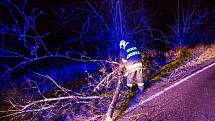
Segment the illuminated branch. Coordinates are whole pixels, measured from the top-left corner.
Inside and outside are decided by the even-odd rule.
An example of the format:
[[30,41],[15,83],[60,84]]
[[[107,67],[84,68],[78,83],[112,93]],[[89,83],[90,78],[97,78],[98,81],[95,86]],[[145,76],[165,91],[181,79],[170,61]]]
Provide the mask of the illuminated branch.
[[64,92],[69,95],[70,95],[68,92],[72,91],[61,86],[49,76],[48,75],[44,75],[36,72],[33,72],[38,75],[49,79],[50,80],[59,88]]
[[110,29],[108,25],[106,23],[102,15],[100,15],[96,9],[92,6],[88,0],[85,0],[85,1],[90,7],[96,15],[97,17],[98,15],[99,19],[101,19],[104,25],[105,25],[107,29]]
[[[25,59],[30,59],[26,57],[25,56],[18,53],[14,52],[1,48],[0,49],[0,53],[1,57],[17,57]],[[8,56],[8,54],[9,54],[9,55]],[[11,54],[12,54],[12,55],[11,56]]]
[[193,0],[195,1],[191,4],[192,6],[187,5],[185,9],[184,10],[183,6],[180,6],[181,2],[180,4],[179,0],[178,0],[177,15],[176,13],[175,21],[175,25],[171,26],[170,27],[173,33],[174,33],[175,41],[176,39],[175,46],[178,47],[184,47],[189,46],[189,45],[192,40],[191,35],[196,32],[195,31],[199,29],[200,25],[202,25],[205,18],[208,17],[209,14],[206,10],[204,13],[200,14],[200,0]]
[[[36,56],[37,58],[37,51],[39,48],[40,43],[44,48],[46,52],[50,55],[52,55],[51,54],[43,42],[42,38],[44,37],[42,36],[36,31],[35,26],[36,28],[35,22],[38,16],[39,16],[44,13],[40,12],[42,11],[36,12],[39,10],[33,8],[30,15],[27,15],[25,11],[24,10],[26,5],[28,1],[28,0],[23,1],[23,5],[21,1],[20,4],[20,6],[17,6],[12,0],[8,0],[6,5],[5,6],[13,19],[15,26],[14,25],[10,28],[7,27],[6,30],[4,30],[2,34],[13,34],[16,36],[18,36],[18,39],[23,41],[25,43],[23,43],[26,48],[31,51],[31,54]],[[35,40],[33,41],[35,41],[33,45],[29,43],[32,43],[28,40],[27,36]],[[30,36],[32,35],[27,35],[27,34],[31,29],[36,35]],[[19,15],[14,14],[16,13],[17,11]],[[22,26],[22,21],[24,21],[23,25]],[[21,21],[19,17],[21,17],[22,20]]]
[[112,119],[114,108],[115,106],[120,93],[120,89],[123,79],[123,77],[119,77],[118,80],[118,81],[117,85],[116,90],[113,97],[108,109],[107,113],[106,114],[106,119],[104,120],[108,121],[111,121]]
[[81,59],[77,59],[73,58],[63,55],[55,55],[51,56],[46,56],[35,58],[28,59],[24,61],[23,61],[15,66],[10,68],[6,70],[4,74],[0,75],[0,77],[4,78],[6,75],[10,73],[17,68],[23,65],[28,64],[37,60],[40,60],[48,58],[57,57],[61,58],[65,58],[72,61],[87,62],[101,62],[108,63],[116,65],[119,65],[119,63],[115,61],[109,60],[96,60],[86,59],[88,60]]
[[98,85],[94,88],[94,91],[98,90],[101,86],[101,85],[105,85],[103,84],[110,80],[111,77],[116,76],[116,74],[119,70],[120,69],[115,69],[114,71],[110,73],[102,79]]
[[7,117],[16,116],[20,114],[33,112],[37,112],[50,109],[56,107],[54,106],[47,106],[49,107],[44,107],[37,109],[32,109],[20,111],[21,110],[12,110],[4,111],[0,111],[2,113],[14,112],[16,113],[13,113],[6,115],[0,117],[0,119],[7,118]]
[[63,97],[53,98],[48,98],[35,101],[32,102],[26,105],[22,106],[21,112],[22,111],[28,108],[33,105],[40,103],[47,102],[55,101],[64,100],[70,99],[79,100],[77,99],[81,100],[80,99],[84,100],[95,99],[99,99],[102,97],[96,96],[88,96],[84,97],[83,95],[83,97],[79,96],[67,96]]
[[16,110],[12,110],[0,111],[2,113],[15,112],[4,116],[1,116],[0,119],[7,117],[8,117],[24,113],[34,112],[35,110],[35,112],[45,110],[56,107],[56,106],[51,105],[49,106],[45,106],[45,105],[40,108],[33,108],[31,109],[32,106],[37,105],[41,103],[45,103],[49,102],[58,101],[72,99],[77,101],[78,100],[89,100],[96,99],[100,99],[103,97],[97,96],[74,96],[70,95],[72,96],[68,96],[53,98],[47,98],[39,100],[33,101],[25,105],[20,105],[12,103],[9,99],[11,105],[15,108],[16,108]]

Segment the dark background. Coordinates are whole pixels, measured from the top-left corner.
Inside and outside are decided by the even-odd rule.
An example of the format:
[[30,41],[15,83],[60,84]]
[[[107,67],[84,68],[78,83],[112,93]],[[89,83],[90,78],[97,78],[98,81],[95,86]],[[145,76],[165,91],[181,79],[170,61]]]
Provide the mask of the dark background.
[[[87,1],[93,6],[93,10],[86,2],[86,0],[34,0],[30,1],[26,1],[24,11],[28,16],[33,8],[38,8],[38,12],[43,13],[37,17],[35,28],[40,35],[48,34],[43,39],[43,41],[52,54],[69,54],[78,52],[94,58],[98,58],[107,59],[107,57],[117,55],[117,45],[120,38],[125,38],[133,43],[135,43],[141,48],[146,48],[165,51],[175,48],[171,43],[174,41],[173,33],[169,27],[175,24],[175,18],[178,1],[176,0],[146,0],[142,1],[138,0],[124,0],[121,7],[123,16],[123,30],[125,34],[122,36],[117,34],[116,27],[118,24],[113,22],[114,18],[113,8],[109,4],[107,0],[91,0]],[[207,44],[214,40],[215,16],[214,8],[215,4],[213,0],[201,0],[199,10],[199,14],[206,12],[210,13],[204,20],[199,28],[195,31],[196,33],[191,36],[193,42],[189,45],[194,45],[197,43],[202,43]],[[13,14],[17,17],[20,22],[20,26],[23,26],[24,21],[13,7],[9,6],[5,7],[7,1],[3,1],[1,5],[0,16],[1,27],[10,26],[14,24],[13,18],[12,18],[7,9],[9,8],[13,9]],[[31,56],[29,51],[24,49],[23,44],[15,41],[19,37],[13,37],[5,34],[4,37],[6,38],[5,47],[3,47],[27,56]],[[191,9],[193,4],[193,0],[179,0],[180,5],[187,10]],[[147,27],[158,30],[163,32],[168,39],[169,43],[164,41],[159,32],[154,31],[150,34]],[[139,20],[143,15],[145,23],[141,23],[145,27],[136,26],[134,20]],[[38,50],[38,56],[43,56],[47,54],[41,47]],[[88,26],[84,26],[89,17],[96,16],[96,17],[91,19]],[[17,6],[23,4],[24,0],[20,2],[21,1],[13,1]],[[134,27],[136,31],[143,31],[139,34],[133,34]],[[34,36],[35,34],[30,29],[29,34]],[[110,29],[106,29],[106,25],[102,22],[104,21]],[[97,15],[95,14],[99,14],[99,17]],[[103,20],[99,18],[100,16]],[[153,37],[150,35],[153,34]]]

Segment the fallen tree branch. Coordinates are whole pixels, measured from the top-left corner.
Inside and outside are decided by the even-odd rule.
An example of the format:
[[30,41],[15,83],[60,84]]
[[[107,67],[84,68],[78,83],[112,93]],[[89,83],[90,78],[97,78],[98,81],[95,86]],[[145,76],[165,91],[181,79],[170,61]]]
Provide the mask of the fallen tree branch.
[[110,79],[118,70],[117,68],[115,71],[114,69],[114,71],[110,73],[102,79],[98,85],[94,88],[94,92],[98,89],[99,89],[101,85]]
[[67,89],[64,87],[63,87],[60,85],[54,80],[50,77],[51,76],[41,74],[36,72],[33,72],[38,75],[46,78],[50,80],[60,89],[67,94],[70,95],[68,92],[72,91],[68,89]]
[[59,101],[59,100],[74,99],[80,99],[84,100],[93,99],[98,99],[102,97],[96,96],[88,96],[84,97],[78,96],[66,96],[64,97],[50,98],[43,99],[35,101],[32,102],[26,105],[22,106],[23,108],[22,107],[21,111],[25,110],[29,107],[36,104],[44,102]]
[[49,107],[44,107],[37,109],[21,110],[14,110],[4,111],[0,111],[1,112],[16,112],[14,113],[13,113],[3,116],[0,117],[0,119],[12,116],[18,115],[24,113],[37,112],[44,110],[46,110],[54,107],[56,106],[47,106]]
[[112,102],[111,102],[107,112],[106,115],[105,121],[112,121],[112,119],[114,108],[116,104],[116,102],[119,96],[121,84],[122,84],[123,77],[121,75],[118,80],[118,81],[117,85],[116,90],[113,97]]

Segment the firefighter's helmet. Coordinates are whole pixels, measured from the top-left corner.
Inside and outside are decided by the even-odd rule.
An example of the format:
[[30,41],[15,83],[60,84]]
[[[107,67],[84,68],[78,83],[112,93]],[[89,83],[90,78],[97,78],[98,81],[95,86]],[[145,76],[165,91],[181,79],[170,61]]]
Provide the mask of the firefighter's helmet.
[[121,40],[119,45],[121,49],[125,49],[126,45],[130,42],[124,41],[126,40]]

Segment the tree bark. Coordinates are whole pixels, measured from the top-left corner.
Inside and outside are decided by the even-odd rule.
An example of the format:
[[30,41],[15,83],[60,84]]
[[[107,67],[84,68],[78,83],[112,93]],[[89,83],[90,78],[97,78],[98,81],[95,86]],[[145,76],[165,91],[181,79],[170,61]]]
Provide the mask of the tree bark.
[[111,102],[107,112],[106,115],[105,121],[112,121],[113,114],[115,105],[116,105],[116,102],[119,96],[121,84],[122,84],[123,77],[120,76],[118,80],[118,81],[117,85],[116,90],[113,97],[112,102]]

